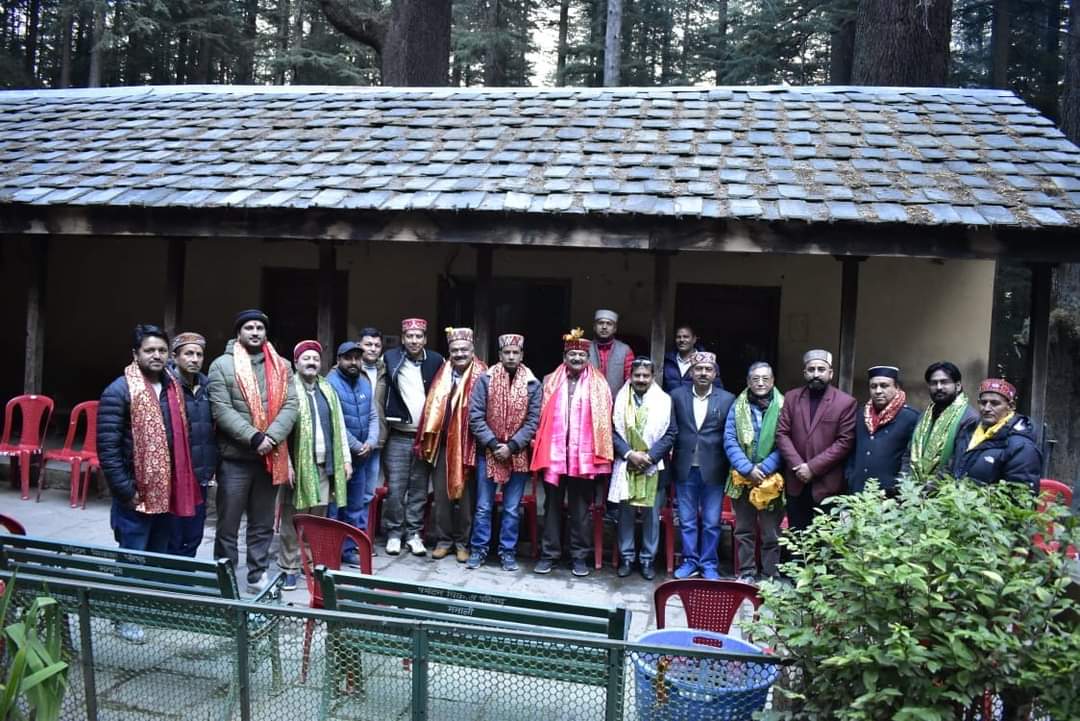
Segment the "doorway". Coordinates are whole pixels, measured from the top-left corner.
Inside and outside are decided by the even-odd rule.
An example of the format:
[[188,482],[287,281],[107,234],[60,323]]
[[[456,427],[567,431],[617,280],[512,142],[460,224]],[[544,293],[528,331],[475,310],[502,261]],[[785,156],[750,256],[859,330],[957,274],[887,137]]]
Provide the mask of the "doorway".
[[[280,355],[291,360],[293,347],[302,340],[318,338],[318,313],[319,271],[315,269],[277,268],[264,268],[262,280],[262,308],[270,320],[268,336]],[[345,339],[348,280],[348,271],[336,271],[334,285],[333,312],[333,343],[339,343]],[[328,359],[331,366],[334,361],[336,347],[324,350],[324,361]]]

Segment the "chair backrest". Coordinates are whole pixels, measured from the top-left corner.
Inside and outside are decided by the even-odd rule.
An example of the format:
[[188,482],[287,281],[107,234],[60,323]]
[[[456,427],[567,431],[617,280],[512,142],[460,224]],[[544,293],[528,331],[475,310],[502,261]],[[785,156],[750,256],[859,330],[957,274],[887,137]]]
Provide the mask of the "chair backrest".
[[303,571],[312,600],[312,607],[321,608],[323,604],[322,591],[315,578],[314,567],[321,565],[333,570],[340,570],[344,542],[349,538],[356,544],[361,573],[370,575],[372,571],[372,544],[367,534],[344,522],[311,514],[297,513],[292,517],[299,545]]
[[738,608],[748,599],[756,611],[762,603],[755,586],[743,582],[694,579],[666,581],[653,592],[658,630],[665,627],[665,613],[668,600],[676,594],[680,599],[690,628],[727,634]]
[[[80,450],[88,454],[96,454],[96,427],[99,401],[86,401],[76,405],[72,410],[64,445],[64,451]],[[76,449],[76,442],[78,435],[78,428],[85,417],[85,431],[80,448]]]
[[15,410],[19,410],[21,418],[21,428],[19,445],[36,447],[40,448],[54,408],[54,403],[51,398],[41,395],[21,395],[13,398],[6,404],[3,435],[0,445],[10,444]]
[[1039,484],[1040,496],[1039,509],[1044,510],[1051,503],[1058,502],[1067,507],[1071,507],[1073,496],[1073,490],[1067,485],[1059,481],[1050,479],[1041,479]]
[[15,535],[26,535],[26,531],[24,527],[20,522],[13,518],[2,514],[0,514],[0,528],[4,529],[9,533]]

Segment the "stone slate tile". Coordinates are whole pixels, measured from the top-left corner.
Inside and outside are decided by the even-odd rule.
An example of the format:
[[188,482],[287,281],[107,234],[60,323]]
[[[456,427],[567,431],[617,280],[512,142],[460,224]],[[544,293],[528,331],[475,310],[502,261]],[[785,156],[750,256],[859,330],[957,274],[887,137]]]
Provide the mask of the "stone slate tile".
[[1020,223],[1015,215],[1007,208],[999,205],[979,205],[975,207],[979,213],[990,222],[994,224],[1015,225]]
[[1069,221],[1057,211],[1052,208],[1042,207],[1030,207],[1026,209],[1028,214],[1039,223],[1043,225],[1068,225]]
[[903,223],[908,222],[908,215],[903,206],[890,203],[872,203],[869,208],[878,218],[881,222],[898,222]]

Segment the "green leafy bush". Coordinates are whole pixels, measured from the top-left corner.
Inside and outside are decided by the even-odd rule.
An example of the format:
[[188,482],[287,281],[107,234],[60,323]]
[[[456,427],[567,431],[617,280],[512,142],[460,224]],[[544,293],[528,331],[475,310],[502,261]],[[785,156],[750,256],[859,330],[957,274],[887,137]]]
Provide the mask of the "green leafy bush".
[[802,561],[781,567],[794,583],[768,583],[763,586],[764,611],[752,628],[754,639],[795,661],[775,688],[776,708],[763,716],[769,720],[858,721],[939,721],[972,718],[988,689],[1005,700],[1005,718],[1026,718],[1033,705],[1056,721],[1080,719],[1080,602],[1070,596],[1069,561],[1060,553],[1035,549],[1031,538],[1041,532],[1045,541],[1080,546],[1076,520],[1060,505],[1038,512],[1029,490],[1008,484],[984,487],[947,478],[930,494],[912,482],[903,482],[899,498],[892,501],[873,491],[837,498],[832,504],[833,512],[818,517],[810,528],[783,541]]
[[[6,666],[0,681],[0,721],[22,721],[27,718],[36,721],[57,721],[60,717],[62,697],[65,689],[68,664],[62,660],[63,615],[56,601],[48,597],[37,597],[18,621],[3,628],[5,651],[0,656]],[[0,627],[5,623],[16,583],[11,579],[0,603]],[[20,704],[21,698],[30,711],[29,715],[24,713]]]

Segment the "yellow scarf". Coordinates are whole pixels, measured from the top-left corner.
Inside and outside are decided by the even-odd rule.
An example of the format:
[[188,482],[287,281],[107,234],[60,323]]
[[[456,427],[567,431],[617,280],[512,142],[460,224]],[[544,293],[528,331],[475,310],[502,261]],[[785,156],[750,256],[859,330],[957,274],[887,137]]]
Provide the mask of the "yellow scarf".
[[988,428],[984,429],[981,423],[977,426],[967,449],[969,451],[977,447],[984,442],[995,436],[1014,416],[1016,412],[1010,412],[1007,416]]

